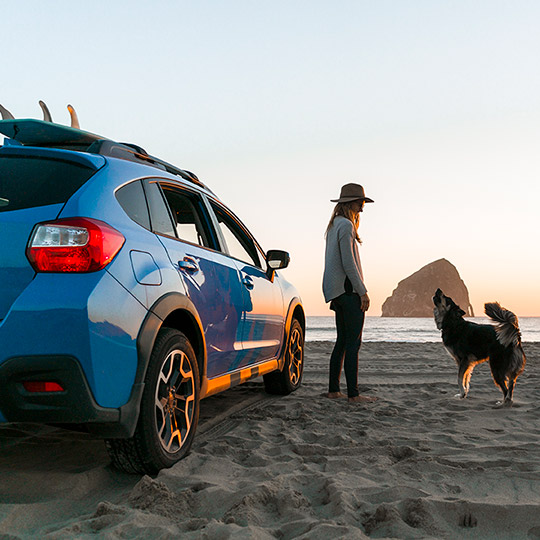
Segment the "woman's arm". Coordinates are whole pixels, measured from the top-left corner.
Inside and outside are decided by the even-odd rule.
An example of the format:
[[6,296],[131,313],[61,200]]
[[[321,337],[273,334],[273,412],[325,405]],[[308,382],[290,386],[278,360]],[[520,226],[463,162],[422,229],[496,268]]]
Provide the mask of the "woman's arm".
[[[354,242],[356,241],[353,226],[351,222],[347,220],[343,220],[338,231],[338,240],[340,249],[342,264],[346,275],[351,282],[354,291],[360,296],[366,295],[367,291],[362,279],[361,270],[354,255]],[[369,306],[369,298],[366,299]]]

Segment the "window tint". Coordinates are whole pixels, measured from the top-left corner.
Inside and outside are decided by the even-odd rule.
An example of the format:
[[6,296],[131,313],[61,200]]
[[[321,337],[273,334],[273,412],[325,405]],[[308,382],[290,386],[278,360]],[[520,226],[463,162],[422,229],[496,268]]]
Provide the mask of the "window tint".
[[135,181],[119,189],[116,193],[116,197],[121,206],[131,219],[145,228],[150,229],[150,222],[147,204],[141,181]]
[[230,255],[240,260],[256,266],[261,267],[259,255],[256,246],[250,237],[246,234],[241,226],[235,219],[222,209],[213,203],[211,203],[213,209],[215,213],[222,233],[225,239]]
[[211,247],[209,240],[208,228],[205,225],[205,220],[201,216],[202,205],[199,198],[194,194],[165,185],[162,185],[163,192],[171,210],[174,224],[178,238],[186,241],[206,247]]
[[0,161],[0,212],[16,210],[66,202],[95,172],[95,169],[89,168],[79,164],[46,158],[1,156]]
[[175,237],[175,233],[169,212],[159,186],[156,182],[152,181],[145,184],[145,188],[151,220],[151,225],[152,231]]

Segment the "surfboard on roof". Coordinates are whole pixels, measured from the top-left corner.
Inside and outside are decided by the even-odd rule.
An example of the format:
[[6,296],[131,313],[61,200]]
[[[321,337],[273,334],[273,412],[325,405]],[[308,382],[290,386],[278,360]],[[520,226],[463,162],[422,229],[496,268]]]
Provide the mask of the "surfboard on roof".
[[74,108],[70,105],[67,106],[71,120],[71,126],[54,123],[47,105],[40,99],[39,104],[43,112],[43,120],[31,119],[17,119],[4,107],[0,104],[0,113],[2,117],[0,121],[0,133],[13,140],[27,146],[56,147],[60,146],[71,147],[77,147],[88,146],[97,140],[103,140],[108,138],[79,129],[80,128],[78,118]]
[[63,146],[88,146],[97,140],[102,140],[107,138],[105,137],[71,127],[45,121],[33,119],[10,119],[10,120],[0,120],[0,133],[13,140],[17,141],[26,146],[54,147]]

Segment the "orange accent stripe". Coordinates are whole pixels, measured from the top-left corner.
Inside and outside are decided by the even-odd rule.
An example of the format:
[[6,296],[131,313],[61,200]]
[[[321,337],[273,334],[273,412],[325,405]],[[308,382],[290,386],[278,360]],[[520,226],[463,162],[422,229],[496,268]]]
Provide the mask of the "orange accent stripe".
[[254,378],[279,369],[278,359],[273,359],[273,360],[251,367],[244,368],[233,373],[211,379],[204,378],[201,391],[201,398],[207,397],[225,390]]

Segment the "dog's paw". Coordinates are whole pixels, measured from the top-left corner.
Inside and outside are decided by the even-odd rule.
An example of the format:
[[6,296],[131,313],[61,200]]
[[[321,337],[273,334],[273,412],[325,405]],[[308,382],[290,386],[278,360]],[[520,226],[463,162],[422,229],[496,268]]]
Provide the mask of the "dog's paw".
[[511,408],[513,405],[513,401],[511,400],[506,400],[502,401],[497,401],[494,407],[495,408]]
[[497,401],[493,407],[495,409],[505,408],[506,407],[511,406],[511,403],[510,405],[506,404],[509,402],[500,401]]

